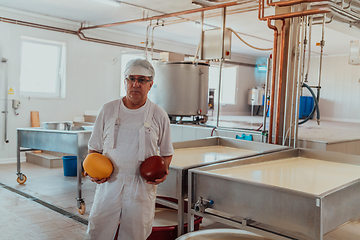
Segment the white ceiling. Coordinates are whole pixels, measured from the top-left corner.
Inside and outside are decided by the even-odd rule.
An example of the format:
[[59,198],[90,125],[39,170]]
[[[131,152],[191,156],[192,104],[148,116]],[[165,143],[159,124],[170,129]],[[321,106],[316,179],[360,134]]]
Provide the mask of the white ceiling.
[[[44,15],[79,22],[85,22],[90,25],[97,25],[143,18],[143,14],[152,16],[192,9],[201,7],[200,6],[191,4],[191,0],[127,0],[118,7],[108,5],[92,0],[0,0],[0,6]],[[273,31],[268,28],[266,22],[258,20],[258,10],[232,14],[230,12],[252,6],[256,7],[258,2],[253,1],[248,3],[227,8],[228,13],[226,21],[226,26],[231,28],[237,32],[243,39],[252,45],[262,48],[272,48]],[[165,20],[165,27],[156,27],[154,35],[154,39],[164,39],[185,44],[196,46],[199,42],[200,32],[199,24],[195,24],[195,20],[175,24],[172,22],[183,19],[177,17],[163,19]],[[348,54],[350,41],[355,40],[360,38],[360,29],[350,29],[348,25],[334,21],[327,25],[325,31],[325,39],[326,45],[324,49],[324,55],[337,55]],[[234,34],[232,40],[232,52],[242,54],[259,57],[268,57],[271,51],[259,51],[251,48],[242,43]],[[112,27],[110,28],[129,32],[143,36],[145,41],[146,31],[149,22],[135,23]],[[205,12],[205,24],[220,27],[221,25],[221,16],[209,17],[210,13],[220,15],[220,10],[214,10]],[[317,25],[313,27],[312,44],[312,52],[315,54],[319,52],[319,48],[315,47],[315,43],[320,41],[321,37],[321,26]],[[190,18],[195,17],[198,21],[200,18],[200,13],[180,16],[183,18]],[[267,9],[265,15],[273,14],[274,9]],[[141,6],[145,8],[128,5],[130,4]]]

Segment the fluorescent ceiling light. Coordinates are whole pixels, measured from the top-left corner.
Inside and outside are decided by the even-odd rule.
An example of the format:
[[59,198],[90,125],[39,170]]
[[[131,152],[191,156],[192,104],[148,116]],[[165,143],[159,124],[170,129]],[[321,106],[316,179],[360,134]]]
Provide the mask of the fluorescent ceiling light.
[[120,6],[120,2],[115,0],[94,0],[94,1],[109,5],[113,6],[118,7]]

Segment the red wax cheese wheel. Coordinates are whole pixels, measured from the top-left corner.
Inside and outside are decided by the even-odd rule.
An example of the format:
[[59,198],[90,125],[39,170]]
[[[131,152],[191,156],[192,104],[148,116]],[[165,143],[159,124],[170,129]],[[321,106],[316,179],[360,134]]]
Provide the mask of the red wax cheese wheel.
[[155,155],[148,158],[140,165],[140,174],[145,180],[154,182],[156,178],[157,179],[160,179],[164,177],[166,173],[167,167],[166,163],[165,162],[161,156],[159,156]]
[[110,160],[106,157],[101,154],[97,153],[90,153],[85,159],[83,163],[83,167],[87,174],[94,178],[102,179],[105,178],[109,177],[113,171],[113,166]]

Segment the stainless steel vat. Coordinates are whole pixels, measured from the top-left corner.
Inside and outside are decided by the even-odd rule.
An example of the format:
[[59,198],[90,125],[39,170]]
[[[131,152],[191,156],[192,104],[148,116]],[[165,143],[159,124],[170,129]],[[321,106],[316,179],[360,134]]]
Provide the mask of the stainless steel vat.
[[219,240],[217,239],[226,240],[270,240],[269,238],[265,238],[261,236],[248,232],[242,230],[234,229],[222,229],[216,228],[218,229],[211,229],[201,230],[193,232],[188,233],[177,238],[176,240],[205,240],[203,239],[212,240]]
[[57,130],[68,131],[72,130],[73,122],[71,121],[65,121],[63,122],[43,122],[43,128],[49,130]]
[[149,98],[164,109],[170,116],[204,116],[207,114],[208,104],[208,88],[209,68],[209,64],[201,63],[194,64],[191,62],[155,62],[154,66],[156,74],[153,87],[149,93]]
[[[169,174],[167,177],[166,181],[158,185],[157,192],[158,196],[164,196],[174,198],[178,200],[178,204],[170,204],[157,198],[157,202],[163,205],[177,209],[178,209],[178,232],[179,236],[183,234],[184,216],[184,199],[186,199],[188,194],[188,184],[187,180],[188,170],[194,168],[236,159],[246,158],[247,157],[260,155],[266,153],[284,150],[289,148],[279,145],[275,145],[223,137],[209,137],[211,138],[172,143],[175,150],[172,161],[169,167]],[[212,157],[216,151],[211,149],[215,149],[218,147],[224,147],[226,154],[220,154],[216,157]],[[204,154],[211,158],[201,158],[197,152],[203,153],[205,147],[210,154]],[[194,159],[195,156],[200,158]]]
[[[350,169],[347,165],[360,166],[360,156],[338,153],[304,149],[292,149],[279,152],[266,154],[254,157],[241,159],[204,167],[192,169],[188,171],[189,190],[188,194],[190,214],[188,222],[192,222],[191,215],[195,214],[245,230],[260,234],[275,239],[301,239],[322,240],[324,234],[328,233],[347,221],[360,219],[360,178],[348,181],[344,184],[321,193],[314,193],[242,179],[211,172],[223,169],[229,169],[241,166],[254,166],[258,164],[275,162],[280,160],[299,157],[325,161],[338,165],[338,171],[339,176],[347,175],[346,169]],[[296,181],[302,185],[315,179],[322,184],[327,184],[329,180],[320,178],[308,173],[297,179],[283,180],[287,182]],[[199,198],[213,201],[213,205],[207,205],[205,212],[199,213],[194,210]],[[276,178],[265,171],[262,176],[260,171],[257,178]],[[319,170],[323,172],[328,172],[327,168]],[[316,169],[313,165],[311,169]],[[306,168],[302,168],[305,173]]]

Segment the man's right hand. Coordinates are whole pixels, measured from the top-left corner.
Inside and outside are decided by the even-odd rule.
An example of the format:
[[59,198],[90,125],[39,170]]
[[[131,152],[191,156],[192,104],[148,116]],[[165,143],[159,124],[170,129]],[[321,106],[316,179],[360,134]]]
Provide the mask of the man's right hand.
[[84,176],[88,176],[92,182],[96,182],[97,184],[101,184],[106,182],[111,178],[109,177],[101,179],[95,178],[94,178],[89,175],[84,171]]

